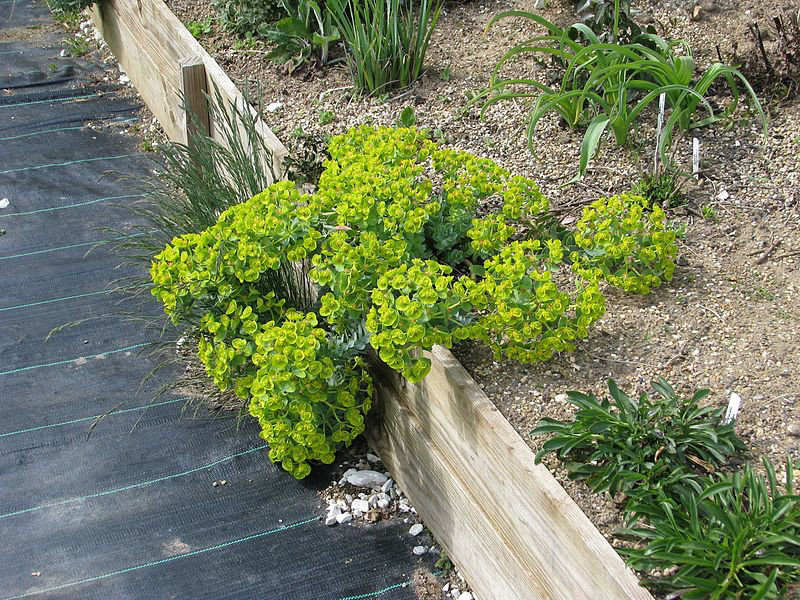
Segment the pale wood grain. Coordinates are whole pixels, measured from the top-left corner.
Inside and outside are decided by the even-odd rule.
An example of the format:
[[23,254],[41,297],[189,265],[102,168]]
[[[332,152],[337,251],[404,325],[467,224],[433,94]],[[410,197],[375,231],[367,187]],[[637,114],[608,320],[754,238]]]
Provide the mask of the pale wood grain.
[[[102,0],[92,10],[92,19],[111,50],[170,139],[186,143],[185,116],[181,99],[182,81],[181,61],[189,59],[200,60],[205,68],[207,91],[218,90],[225,104],[233,104],[240,107],[246,106],[243,96],[222,69],[194,38],[180,21],[161,0]],[[285,147],[265,124],[259,121],[258,126],[260,133],[273,154],[277,168],[288,153]],[[211,135],[220,142],[224,142],[215,130],[214,123],[210,122]]]
[[181,72],[181,89],[185,110],[184,126],[186,131],[186,142],[189,146],[193,146],[195,137],[199,132],[209,135],[210,131],[208,100],[208,93],[205,66],[200,57],[193,57],[182,60],[180,64]]
[[436,347],[428,356],[432,361],[431,372],[422,383],[401,385],[398,378],[387,369],[380,373],[379,398],[377,418],[372,421],[368,436],[388,468],[414,504],[428,526],[482,600],[610,600],[623,599],[652,600],[652,596],[639,585],[637,578],[544,466],[534,464],[534,454],[453,355],[446,348]]

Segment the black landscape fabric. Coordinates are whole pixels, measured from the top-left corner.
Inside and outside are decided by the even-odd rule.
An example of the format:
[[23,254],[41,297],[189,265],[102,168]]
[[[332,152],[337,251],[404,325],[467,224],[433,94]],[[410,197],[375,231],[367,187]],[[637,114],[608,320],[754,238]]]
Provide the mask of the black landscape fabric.
[[[134,321],[98,316],[115,313],[116,296],[108,293],[108,283],[126,273],[115,268],[119,261],[105,246],[86,253],[109,235],[97,228],[124,229],[132,217],[119,205],[136,200],[136,192],[109,171],[139,178],[152,174],[153,162],[137,150],[137,139],[119,126],[135,118],[139,101],[106,81],[98,65],[59,57],[64,34],[55,29],[43,2],[0,0],[0,225],[0,598],[161,599],[406,599],[415,597],[409,582],[420,563],[411,551],[413,544],[401,520],[379,525],[326,527],[319,519],[324,509],[316,493],[331,477],[327,471],[300,483],[272,464],[252,422],[238,428],[234,416],[206,417],[182,411],[183,399],[173,394],[153,402],[154,392],[170,375],[163,374],[139,388],[153,361],[139,353],[154,336]],[[74,320],[82,323],[47,337],[53,329]]]

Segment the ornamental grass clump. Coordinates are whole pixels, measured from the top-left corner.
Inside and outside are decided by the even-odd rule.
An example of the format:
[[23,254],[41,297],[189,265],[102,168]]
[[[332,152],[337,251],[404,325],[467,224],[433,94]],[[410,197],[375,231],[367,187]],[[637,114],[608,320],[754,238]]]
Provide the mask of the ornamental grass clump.
[[394,88],[406,87],[418,79],[422,74],[428,47],[443,7],[443,0],[416,0],[412,2],[404,0],[327,0],[327,8],[346,46],[347,58],[356,88],[369,93],[385,93]]
[[[558,353],[573,350],[606,309],[598,278],[570,270],[570,253],[559,239],[545,235],[549,204],[534,181],[515,176],[492,161],[458,150],[442,148],[415,128],[376,128],[363,126],[331,139],[316,194],[303,194],[290,182],[277,182],[245,202],[227,208],[208,229],[176,237],[151,262],[153,292],[175,324],[198,320],[198,355],[218,387],[233,390],[247,403],[271,449],[270,457],[299,478],[308,474],[312,461],[327,462],[363,430],[373,391],[368,365],[374,354],[412,383],[423,379],[432,365],[422,351],[472,338],[488,344],[496,356],[530,362],[546,360]],[[290,274],[292,287],[272,286],[276,274]],[[592,252],[592,241],[581,252]]]

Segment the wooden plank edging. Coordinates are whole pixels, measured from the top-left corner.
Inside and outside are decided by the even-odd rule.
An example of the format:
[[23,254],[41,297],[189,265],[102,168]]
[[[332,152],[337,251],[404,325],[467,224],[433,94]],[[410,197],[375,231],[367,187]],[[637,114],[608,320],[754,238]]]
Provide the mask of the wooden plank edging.
[[408,384],[388,368],[378,374],[377,410],[371,419],[367,437],[436,538],[482,600],[653,600],[623,560],[544,466],[534,464],[534,453],[448,349],[437,346],[427,355],[432,361],[431,373],[419,384]]
[[[542,465],[535,465],[531,450],[448,349],[436,347],[427,355],[432,361],[431,373],[420,384],[408,384],[388,368],[377,374],[376,410],[370,415],[367,434],[369,440],[434,535],[482,600],[653,600],[619,556],[550,473]],[[180,64],[203,64],[209,91],[216,87],[226,102],[243,106],[244,98],[226,74],[161,0],[102,0],[92,11],[92,20],[171,140],[187,143],[186,118],[179,99],[184,77]],[[261,122],[261,132],[279,164],[288,153],[271,130]]]
[[[216,87],[226,105],[246,106],[243,96],[220,66],[188,31],[162,0],[100,0],[91,11],[91,18],[111,50],[170,139],[182,143],[188,142],[186,120],[181,99],[183,80],[181,63],[203,63],[207,80],[206,88],[211,94]],[[273,154],[277,167],[289,153],[265,123],[259,121],[260,132]],[[215,130],[214,123],[210,122],[210,130],[213,138],[223,142]]]

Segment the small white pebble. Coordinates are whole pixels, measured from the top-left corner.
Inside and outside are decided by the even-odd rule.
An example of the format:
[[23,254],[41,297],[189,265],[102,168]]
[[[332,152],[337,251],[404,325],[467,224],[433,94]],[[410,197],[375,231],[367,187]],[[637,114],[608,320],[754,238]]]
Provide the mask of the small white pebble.
[[409,530],[409,534],[413,536],[416,536],[420,534],[424,529],[423,525],[418,523],[413,525],[412,526]]
[[421,545],[419,546],[415,546],[412,551],[415,555],[419,556],[424,555],[427,551],[427,547]]
[[350,522],[353,518],[353,514],[349,513],[348,511],[337,516],[336,519],[337,523],[342,524]]
[[374,463],[379,462],[380,462],[380,458],[376,455],[369,452],[366,456],[367,461]]

